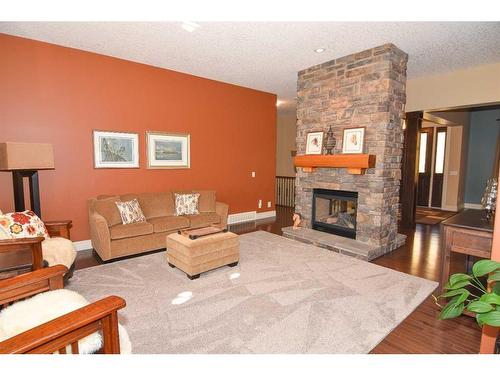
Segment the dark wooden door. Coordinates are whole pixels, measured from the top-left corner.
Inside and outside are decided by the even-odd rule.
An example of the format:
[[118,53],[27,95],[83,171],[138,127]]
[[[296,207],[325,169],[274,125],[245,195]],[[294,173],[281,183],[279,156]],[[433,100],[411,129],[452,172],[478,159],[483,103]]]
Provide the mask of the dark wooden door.
[[443,183],[444,177],[445,151],[446,147],[447,131],[447,127],[440,127],[436,129],[435,151],[434,164],[432,167],[433,172],[432,185],[432,192],[431,205],[432,207],[441,208],[442,204]]
[[405,228],[415,228],[416,197],[418,177],[418,138],[423,116],[423,112],[417,111],[407,113],[403,128],[404,136],[402,162],[402,174],[400,192],[401,214],[401,226]]
[[417,205],[422,206],[429,206],[429,196],[431,183],[432,163],[433,128],[422,128],[419,133],[418,141],[418,172],[417,195]]

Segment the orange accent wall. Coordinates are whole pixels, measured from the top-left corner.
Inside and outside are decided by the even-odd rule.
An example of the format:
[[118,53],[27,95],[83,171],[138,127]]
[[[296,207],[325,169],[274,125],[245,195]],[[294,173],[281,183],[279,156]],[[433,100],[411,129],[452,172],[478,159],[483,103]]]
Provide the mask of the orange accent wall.
[[[44,220],[73,219],[72,240],[90,239],[87,218],[87,199],[100,194],[113,194],[180,189],[216,189],[218,200],[229,204],[231,213],[248,211],[267,211],[267,200],[274,206],[276,123],[276,95],[137,63],[27,39],[0,34],[0,142],[13,141],[53,143],[55,155],[55,171],[39,171],[42,213]],[[92,129],[140,133],[140,169],[93,169]],[[145,134],[146,130],[191,133],[191,168],[180,170],[147,170]],[[12,179],[10,172],[0,172],[0,210],[13,211]],[[263,208],[259,210],[257,204],[259,199],[263,199]],[[256,178],[251,177],[251,171],[256,171]]]

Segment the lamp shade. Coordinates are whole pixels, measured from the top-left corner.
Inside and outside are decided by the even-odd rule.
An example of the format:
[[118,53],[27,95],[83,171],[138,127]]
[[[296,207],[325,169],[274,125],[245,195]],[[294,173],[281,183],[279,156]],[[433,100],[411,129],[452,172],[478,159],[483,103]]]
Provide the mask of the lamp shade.
[[51,144],[31,143],[3,142],[5,143],[0,143],[0,170],[6,171],[19,170],[33,170],[54,169],[54,158],[53,147]]

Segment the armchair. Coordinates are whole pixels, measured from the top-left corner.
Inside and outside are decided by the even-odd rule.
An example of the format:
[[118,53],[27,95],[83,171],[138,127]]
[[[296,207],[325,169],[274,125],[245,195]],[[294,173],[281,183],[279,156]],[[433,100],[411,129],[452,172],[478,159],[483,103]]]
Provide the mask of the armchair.
[[[76,354],[80,352],[82,339],[101,331],[102,343],[99,353],[108,354],[119,354],[121,347],[130,345],[125,331],[119,332],[117,311],[127,305],[122,298],[115,296],[109,296],[98,301],[84,306],[6,339],[0,342],[0,354],[44,353],[46,354],[58,352],[62,354],[71,353]],[[56,265],[0,281],[0,306],[4,305],[4,310],[0,310],[0,341],[7,331],[2,325],[7,320],[6,313],[8,309],[16,307],[16,303],[28,303],[36,298],[48,297],[54,291],[77,293],[63,289],[63,276],[67,273],[67,268],[61,265]],[[39,314],[39,311],[28,310],[30,314]],[[121,338],[123,332],[124,339],[127,345],[123,345]],[[16,317],[16,325],[19,325],[19,313]],[[60,294],[59,298],[63,298],[64,294]],[[28,298],[22,302],[17,301]],[[28,305],[23,306],[28,309]]]
[[70,240],[70,231],[72,224],[72,220],[62,220],[60,221],[48,221],[44,222],[46,228],[49,234],[50,238],[44,241],[44,237],[7,239],[0,239],[0,273],[13,271],[17,272],[24,269],[38,270],[44,267],[60,264],[66,265],[69,269],[65,277],[66,280],[72,276],[74,269],[74,261],[76,254],[72,244],[66,240]]

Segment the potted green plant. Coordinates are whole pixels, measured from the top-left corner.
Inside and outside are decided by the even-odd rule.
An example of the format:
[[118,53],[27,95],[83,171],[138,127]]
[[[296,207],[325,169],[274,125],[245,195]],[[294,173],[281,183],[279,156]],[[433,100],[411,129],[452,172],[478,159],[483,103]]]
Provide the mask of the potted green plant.
[[[481,326],[484,324],[495,327],[500,327],[500,263],[492,260],[479,260],[472,266],[472,274],[458,273],[451,275],[446,285],[444,286],[445,292],[441,295],[437,297],[433,296],[437,305],[443,308],[439,316],[440,319],[448,319],[455,318],[463,314],[464,310],[475,314],[477,322]],[[492,290],[488,291],[478,278],[488,275],[488,283],[493,282]],[[447,304],[443,307],[439,302],[439,298],[451,298]]]

